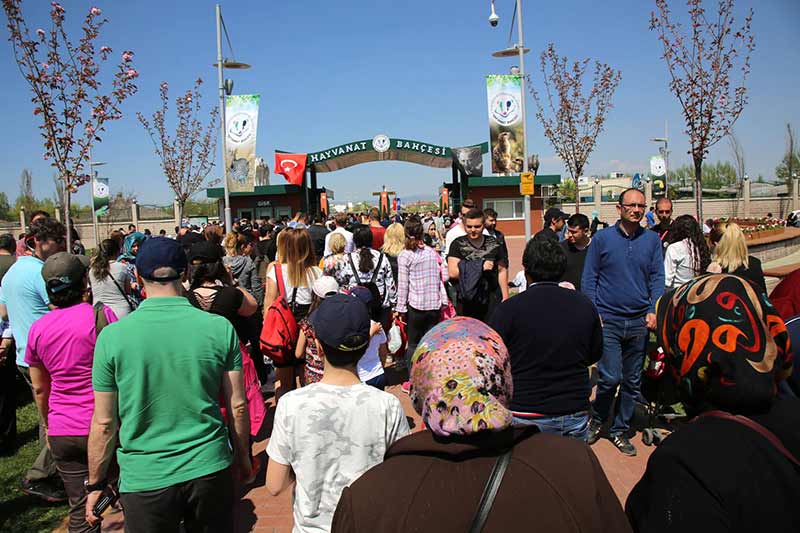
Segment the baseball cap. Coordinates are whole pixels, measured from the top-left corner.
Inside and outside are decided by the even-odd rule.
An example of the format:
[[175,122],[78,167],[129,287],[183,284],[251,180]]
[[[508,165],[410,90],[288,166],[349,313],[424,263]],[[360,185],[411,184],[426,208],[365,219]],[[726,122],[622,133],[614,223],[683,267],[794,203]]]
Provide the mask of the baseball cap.
[[339,285],[335,278],[331,276],[321,276],[315,280],[312,287],[313,292],[320,298],[326,298],[339,292]]
[[68,252],[58,252],[47,259],[44,264],[41,274],[49,291],[56,293],[74,287],[81,283],[85,275],[89,265],[89,260],[86,256],[80,255],[74,255]]
[[201,241],[193,244],[188,255],[188,262],[193,265],[215,263],[221,261],[223,257],[222,248],[220,245],[207,241]]
[[[153,281],[165,282],[180,279],[180,274],[187,268],[187,258],[180,243],[176,240],[163,237],[153,237],[144,241],[141,245],[136,260],[136,268],[138,273],[142,278]],[[174,276],[157,277],[153,274],[158,268],[168,267],[173,269],[178,273]]]
[[546,210],[544,217],[545,221],[550,221],[556,219],[562,219],[566,220],[569,216],[558,208],[553,207]]
[[358,299],[352,296],[343,294],[335,294],[324,299],[309,318],[309,322],[313,326],[316,337],[324,344],[340,352],[354,352],[365,349],[370,341],[370,320],[366,306]]

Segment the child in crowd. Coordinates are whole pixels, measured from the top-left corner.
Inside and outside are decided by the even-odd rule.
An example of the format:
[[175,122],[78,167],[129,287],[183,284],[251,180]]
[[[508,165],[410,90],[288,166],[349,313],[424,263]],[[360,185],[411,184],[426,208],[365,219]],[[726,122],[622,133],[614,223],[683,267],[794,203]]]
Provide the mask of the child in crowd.
[[[322,378],[324,369],[324,360],[318,349],[314,330],[306,317],[298,323],[300,331],[295,353],[296,358],[305,360],[305,372],[304,381],[306,385],[319,382]],[[321,276],[314,281],[312,288],[313,292],[311,307],[309,309],[309,315],[314,312],[321,302],[327,297],[338,293],[339,285],[332,276]]]
[[269,459],[266,482],[267,491],[276,496],[295,482],[293,510],[295,532],[330,531],[333,514],[343,489],[372,467],[382,462],[387,449],[397,440],[410,432],[400,401],[390,394],[365,385],[358,376],[357,365],[370,343],[370,319],[366,306],[352,295],[336,294],[325,298],[308,319],[315,333],[317,347],[324,360],[324,373],[320,382],[286,393],[278,404],[271,438],[267,448]]
[[356,286],[351,290],[351,294],[363,302],[367,307],[370,318],[370,343],[363,357],[359,360],[357,369],[360,379],[365,383],[381,390],[385,390],[386,382],[384,367],[388,351],[388,340],[381,323],[382,306],[380,294],[376,284],[371,282],[361,286]]

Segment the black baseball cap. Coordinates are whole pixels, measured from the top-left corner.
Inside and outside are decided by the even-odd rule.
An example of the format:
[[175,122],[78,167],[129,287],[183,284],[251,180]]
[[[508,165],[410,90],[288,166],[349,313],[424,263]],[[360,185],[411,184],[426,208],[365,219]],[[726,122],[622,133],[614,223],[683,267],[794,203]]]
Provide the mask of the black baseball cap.
[[352,295],[340,294],[335,294],[324,299],[309,318],[309,322],[313,326],[316,337],[325,345],[340,353],[364,352],[370,341],[370,319],[366,305],[360,300]]
[[75,255],[68,252],[58,252],[47,259],[42,267],[41,274],[45,282],[47,289],[54,293],[77,286],[82,282],[89,265],[89,260],[86,256],[80,255]]
[[188,262],[193,265],[217,263],[222,260],[223,256],[222,248],[220,245],[207,241],[202,241],[193,244],[188,255]]
[[550,221],[555,219],[559,219],[566,220],[570,216],[558,208],[553,207],[546,210],[544,217],[545,221]]
[[[141,277],[147,280],[161,282],[174,281],[178,279],[187,266],[187,258],[180,243],[176,240],[163,237],[151,237],[142,243],[136,258],[136,270]],[[173,276],[155,276],[154,273],[157,269],[166,267],[173,268],[178,274]]]

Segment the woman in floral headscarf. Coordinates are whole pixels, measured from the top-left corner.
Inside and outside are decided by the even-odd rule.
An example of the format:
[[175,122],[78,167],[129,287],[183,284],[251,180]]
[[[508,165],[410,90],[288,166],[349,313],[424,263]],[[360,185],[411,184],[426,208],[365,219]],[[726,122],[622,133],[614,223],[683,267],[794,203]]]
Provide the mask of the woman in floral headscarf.
[[128,271],[129,277],[133,280],[131,283],[131,292],[129,296],[134,306],[138,306],[142,299],[141,293],[141,289],[136,282],[135,267],[135,263],[139,248],[141,244],[147,237],[144,233],[138,232],[132,232],[126,236],[124,240],[123,251],[116,260],[125,266]]
[[591,449],[577,440],[539,432],[535,426],[511,428],[512,416],[508,408],[512,393],[511,371],[507,350],[499,335],[487,325],[472,318],[458,317],[436,325],[423,337],[412,358],[412,402],[428,429],[400,439],[387,451],[384,462],[373,468],[343,491],[332,524],[332,532],[380,531],[385,532],[434,531],[441,533],[469,531],[490,473],[500,457],[510,450],[511,458],[482,531],[486,533],[534,529],[540,531],[630,531],[619,503]]
[[670,435],[650,457],[645,474],[627,499],[626,510],[635,530],[648,532],[723,531],[800,531],[800,508],[796,505],[800,491],[800,399],[776,399],[777,384],[791,372],[792,358],[786,326],[763,292],[755,285],[740,277],[726,274],[715,274],[699,277],[664,295],[657,305],[657,336],[666,356],[666,379],[675,379],[688,413],[697,417]]

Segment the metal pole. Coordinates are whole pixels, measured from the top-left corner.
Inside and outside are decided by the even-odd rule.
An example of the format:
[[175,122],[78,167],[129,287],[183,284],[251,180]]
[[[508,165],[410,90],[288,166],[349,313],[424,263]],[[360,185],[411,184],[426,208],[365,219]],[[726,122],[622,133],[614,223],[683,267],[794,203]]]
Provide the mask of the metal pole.
[[666,119],[665,121],[664,151],[665,169],[665,179],[664,196],[668,198],[668,193],[669,187],[668,183],[669,177],[669,166],[668,159],[669,155],[668,146],[668,123]]
[[92,216],[93,232],[95,245],[95,249],[99,249],[98,234],[97,215],[94,206],[94,201],[95,179],[96,175],[94,169],[94,164],[91,145],[89,149],[90,171],[91,180],[90,187],[91,185],[90,198],[90,205]]
[[[526,131],[526,91],[525,78],[524,55],[522,0],[516,0],[516,4],[518,17],[518,47],[520,67],[521,87],[521,115],[523,126],[523,172],[528,172],[527,138]],[[530,195],[524,195],[523,202],[525,236],[526,242],[531,239],[531,215],[530,211],[531,207]]]
[[223,73],[223,63],[221,33],[221,8],[219,4],[216,4],[216,27],[217,49],[217,63],[221,127],[220,125],[222,156],[224,195],[224,208],[225,230],[229,234],[232,230],[232,224],[228,178],[227,173],[226,152],[226,130],[225,96]]

